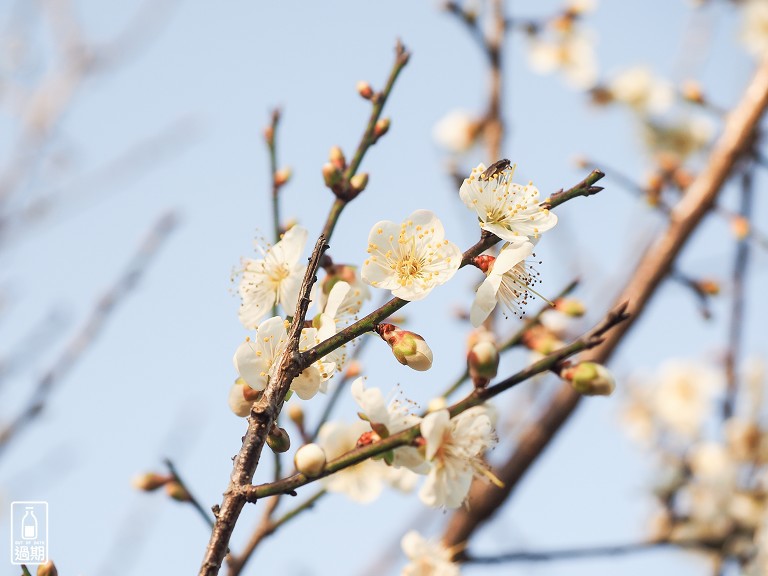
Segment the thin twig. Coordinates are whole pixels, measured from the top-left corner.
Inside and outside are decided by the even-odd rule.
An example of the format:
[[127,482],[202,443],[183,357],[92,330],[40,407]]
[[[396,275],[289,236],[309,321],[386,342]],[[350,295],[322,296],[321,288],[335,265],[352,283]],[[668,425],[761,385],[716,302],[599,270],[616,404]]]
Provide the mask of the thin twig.
[[279,194],[281,187],[277,179],[278,166],[277,157],[277,130],[281,116],[280,110],[276,108],[272,110],[270,124],[265,139],[268,148],[270,168],[272,213],[274,236],[275,242],[279,242],[282,229],[280,210]]
[[[745,280],[748,269],[750,253],[749,243],[745,237],[739,239],[737,243],[732,275],[732,295],[728,335],[728,345],[725,360],[726,392],[723,404],[723,419],[726,420],[732,416],[734,412],[737,393],[737,365],[741,356],[741,344],[744,327],[744,320],[746,284]],[[753,169],[749,161],[742,172],[741,185],[740,216],[751,224],[751,217],[754,189]]]
[[193,506],[198,513],[204,520],[208,526],[212,528],[214,524],[214,521],[209,512],[202,506],[197,498],[193,494],[189,487],[180,476],[173,462],[168,457],[163,461],[176,482],[182,487],[189,498],[188,502]]
[[25,407],[0,433],[0,456],[8,446],[11,440],[17,437],[19,432],[40,416],[54,387],[62,382],[93,344],[116,309],[136,287],[158,250],[176,225],[177,217],[172,213],[167,213],[156,222],[115,284],[102,295],[81,327],[58,358],[44,373],[37,383]]

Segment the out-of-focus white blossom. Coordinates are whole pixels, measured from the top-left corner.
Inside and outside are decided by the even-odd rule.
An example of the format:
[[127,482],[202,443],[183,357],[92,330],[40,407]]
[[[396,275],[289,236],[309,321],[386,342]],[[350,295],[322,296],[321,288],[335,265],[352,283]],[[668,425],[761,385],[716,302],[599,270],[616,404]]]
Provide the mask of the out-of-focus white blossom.
[[468,112],[461,110],[454,110],[449,113],[438,121],[435,125],[433,131],[433,137],[436,143],[441,147],[454,154],[459,154],[467,151],[473,146],[478,132],[479,122]]
[[401,542],[402,548],[410,562],[402,569],[401,576],[458,576],[460,572],[459,566],[452,562],[453,553],[438,542],[427,540],[417,532],[412,530],[405,534]]
[[401,224],[389,221],[381,221],[374,225],[369,235],[368,250],[369,257],[364,263],[361,274],[363,280],[374,287],[391,290],[394,296],[411,301],[423,299],[437,286],[446,283],[455,273],[461,264],[462,252],[456,245],[445,239],[443,225],[433,212],[426,210],[417,210]]
[[614,100],[625,104],[642,114],[655,113],[661,113],[669,109],[674,100],[674,91],[672,86],[667,82],[653,75],[652,71],[644,66],[637,66],[625,70],[613,78],[608,84],[608,88]]
[[665,426],[684,437],[691,438],[697,435],[710,412],[714,396],[721,387],[721,379],[719,374],[704,364],[695,362],[669,361],[662,366],[656,380],[651,408],[652,412]]
[[577,89],[588,89],[595,84],[598,73],[597,59],[595,53],[593,36],[584,31],[571,26],[565,29],[550,29],[551,33],[544,36],[538,34],[528,37],[528,58],[531,68],[538,73],[545,74],[559,71],[563,73],[568,84]]
[[751,53],[757,56],[763,55],[768,49],[768,3],[763,0],[745,0],[742,4],[742,18],[741,39],[744,44]]
[[644,122],[643,127],[643,134],[646,145],[650,151],[655,154],[671,156],[679,163],[708,146],[714,135],[714,125],[710,119],[700,115],[689,115],[671,123],[653,122]]

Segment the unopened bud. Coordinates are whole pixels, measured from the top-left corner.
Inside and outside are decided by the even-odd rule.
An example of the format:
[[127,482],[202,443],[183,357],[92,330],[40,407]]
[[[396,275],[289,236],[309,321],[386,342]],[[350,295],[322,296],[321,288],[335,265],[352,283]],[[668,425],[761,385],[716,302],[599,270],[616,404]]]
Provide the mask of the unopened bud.
[[37,576],[58,576],[58,572],[52,560],[49,560],[45,563],[39,565],[36,572]]
[[736,216],[731,219],[730,224],[731,230],[734,235],[737,239],[741,240],[745,238],[749,235],[750,231],[750,223],[748,219],[742,216]]
[[359,81],[356,86],[356,88],[360,96],[367,100],[371,99],[374,95],[374,91],[369,83],[365,81]]
[[682,168],[679,168],[674,171],[672,175],[672,179],[676,186],[683,190],[687,189],[691,185],[695,178],[694,174],[689,171]]
[[318,445],[314,443],[310,443],[300,447],[297,451],[294,457],[294,463],[298,471],[309,478],[313,478],[321,474],[326,464],[326,456],[324,450]]
[[490,342],[495,345],[496,341],[494,334],[484,326],[481,326],[471,331],[467,339],[467,353],[477,344],[481,342]]
[[427,409],[428,413],[436,412],[443,409],[447,408],[447,402],[445,397],[440,396],[432,399],[428,402]]
[[340,147],[336,146],[332,146],[329,153],[329,162],[339,169],[343,171],[346,167],[346,162],[344,154]]
[[391,324],[381,324],[376,327],[377,332],[390,346],[396,358],[400,363],[418,371],[425,371],[432,367],[433,355],[431,350],[423,338],[419,335],[410,331],[402,330]]
[[270,127],[265,128],[263,133],[266,143],[270,146],[272,146],[274,142],[274,129],[272,126],[268,126]]
[[266,441],[271,450],[276,454],[287,452],[290,448],[290,438],[286,430],[277,426],[274,426],[268,435]]
[[183,485],[176,481],[171,481],[165,485],[165,490],[168,496],[180,502],[191,502],[191,496]]
[[301,406],[297,403],[289,404],[288,411],[288,417],[301,431],[304,426],[304,412]]
[[684,99],[690,102],[698,104],[703,104],[705,100],[701,86],[698,82],[691,80],[687,80],[683,82],[680,90]]
[[560,298],[555,303],[555,309],[564,314],[571,317],[582,317],[586,311],[586,307],[582,301],[574,298]]
[[379,119],[376,123],[374,127],[374,138],[377,139],[387,133],[390,127],[391,123],[390,119],[386,118],[382,119]]
[[347,378],[355,378],[359,376],[362,372],[362,366],[359,361],[355,360],[351,360],[347,365],[345,376]]
[[337,166],[330,162],[323,165],[322,170],[323,179],[325,184],[328,188],[334,189],[339,186],[342,180],[342,172]]
[[592,362],[583,362],[573,366],[569,366],[563,369],[560,374],[561,378],[571,382],[574,389],[581,394],[586,395],[595,395],[608,396],[615,390],[615,380],[612,374],[603,365]]
[[169,482],[173,480],[173,477],[168,475],[162,475],[150,472],[133,478],[131,482],[132,486],[136,489],[149,492],[149,491],[153,491],[165,485]]
[[363,191],[366,187],[368,183],[369,177],[368,173],[361,173],[353,175],[350,181],[350,186],[354,192],[359,193]]
[[710,279],[702,279],[695,282],[695,286],[700,293],[710,296],[717,296],[720,292],[720,286],[718,282],[714,280]]
[[500,358],[497,348],[492,342],[486,341],[481,341],[474,345],[470,351],[467,358],[469,374],[473,382],[476,387],[485,387],[497,374]]
[[292,175],[292,172],[290,168],[283,168],[276,171],[274,175],[274,186],[279,187],[287,183]]
[[543,326],[536,325],[527,329],[524,334],[522,340],[524,345],[532,351],[545,355],[549,354],[562,347],[565,344],[548,329]]

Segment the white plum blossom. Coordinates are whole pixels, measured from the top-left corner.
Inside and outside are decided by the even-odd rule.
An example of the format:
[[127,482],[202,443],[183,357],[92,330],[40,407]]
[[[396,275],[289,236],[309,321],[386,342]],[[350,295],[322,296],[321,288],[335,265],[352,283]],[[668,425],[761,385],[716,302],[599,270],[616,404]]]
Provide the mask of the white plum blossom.
[[461,264],[462,254],[458,247],[444,238],[444,231],[442,223],[430,210],[417,210],[401,224],[389,221],[381,221],[374,225],[369,235],[367,250],[370,256],[364,263],[361,274],[363,280],[374,287],[391,290],[394,296],[411,301],[423,299],[433,288],[446,282],[455,274]]
[[711,409],[713,399],[721,384],[721,378],[713,369],[701,363],[680,361],[670,361],[661,366],[653,395],[651,408],[652,412],[662,424],[684,437],[691,438],[698,434]]
[[592,35],[570,25],[560,29],[550,28],[551,33],[544,37],[539,34],[529,36],[528,49],[528,60],[531,67],[536,73],[545,74],[560,71],[564,74],[567,83],[571,86],[578,89],[586,89],[594,85],[597,78],[598,70]]
[[651,70],[644,66],[636,66],[625,70],[619,74],[609,83],[608,88],[613,98],[617,101],[625,104],[642,114],[651,113],[660,113],[665,111],[672,105],[674,98],[674,91],[671,85],[663,80],[654,76]]
[[433,131],[433,139],[443,148],[452,153],[459,154],[465,152],[471,148],[474,143],[478,132],[479,122],[468,112],[461,110],[454,110],[449,113],[438,121],[435,125]]
[[[233,360],[237,372],[250,388],[257,391],[264,390],[277,367],[277,362],[283,353],[288,339],[285,321],[280,317],[275,316],[261,323],[254,339],[247,338],[236,350]],[[310,399],[334,373],[335,363],[330,355],[311,365],[292,381],[291,388],[303,400]],[[307,328],[302,330],[299,346],[299,351],[304,351],[317,344],[317,331],[313,328]]]
[[759,56],[768,51],[768,3],[763,0],[746,0],[743,4],[741,39],[743,43],[752,54]]
[[531,255],[534,247],[532,243],[527,241],[519,245],[505,245],[494,261],[491,256],[482,256],[478,257],[481,269],[485,268],[486,277],[479,287],[470,310],[470,318],[472,325],[476,327],[481,325],[495,308],[499,300],[515,315],[522,316],[522,306],[526,303],[530,292],[537,294],[532,288],[537,281],[537,277],[526,267],[525,258]]
[[413,530],[405,534],[401,541],[401,547],[411,562],[402,569],[401,576],[458,576],[460,572],[459,566],[452,562],[453,552],[438,542],[434,542],[424,538],[417,532]]
[[[386,482],[396,488],[411,489],[413,482],[403,482],[402,475],[412,473],[405,469],[397,470],[389,467],[381,460],[369,459],[346,468],[322,479],[326,491],[337,493],[342,493],[352,500],[359,503],[370,503],[380,495]],[[370,431],[370,426],[365,422],[360,421],[350,424],[339,422],[326,422],[320,429],[317,442],[322,448],[329,462],[356,448],[359,437]]]
[[514,245],[518,245],[528,242],[535,242],[542,233],[554,227],[557,223],[557,215],[540,206],[538,189],[531,184],[524,186],[512,182],[515,167],[509,167],[489,178],[483,175],[486,170],[485,164],[480,163],[460,187],[460,196],[465,205],[476,212],[479,219],[481,228]]
[[427,505],[434,507],[459,508],[466,499],[473,477],[477,475],[483,475],[498,483],[482,459],[484,452],[496,442],[490,418],[484,406],[470,408],[451,419],[448,410],[441,410],[431,413],[424,417],[420,427],[421,433],[426,443],[426,457],[432,467],[419,493],[420,500]]
[[287,314],[292,314],[296,307],[300,286],[307,266],[298,264],[307,238],[307,230],[299,226],[294,226],[283,235],[282,239],[265,251],[263,259],[243,259],[243,268],[239,284],[239,291],[242,301],[239,313],[240,322],[248,329],[254,329],[262,318],[271,311],[274,306],[281,305]]
[[[376,388],[364,388],[364,378],[360,377],[353,382],[351,388],[352,395],[361,409],[360,416],[369,422],[371,429],[383,438],[395,434],[413,426],[420,424],[421,418],[409,412],[406,406],[396,399],[391,402],[387,403],[380,389]],[[422,453],[416,448],[411,446],[404,446],[394,450],[392,465],[398,467],[405,467],[419,474],[427,474],[429,467]]]

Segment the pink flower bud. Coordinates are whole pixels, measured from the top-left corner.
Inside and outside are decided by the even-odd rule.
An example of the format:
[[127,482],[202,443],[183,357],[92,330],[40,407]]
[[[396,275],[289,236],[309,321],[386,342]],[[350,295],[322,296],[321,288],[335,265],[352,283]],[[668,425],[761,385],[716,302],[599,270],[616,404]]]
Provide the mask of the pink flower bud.
[[151,473],[146,473],[136,477],[131,481],[132,486],[136,489],[149,492],[149,491],[153,491],[165,485],[173,479],[170,475],[162,475],[150,472]]
[[377,139],[387,133],[390,127],[391,123],[390,119],[386,118],[377,121],[374,127],[374,137]]
[[431,368],[433,360],[433,353],[423,338],[418,334],[408,331],[402,330],[391,324],[379,324],[376,329],[379,334],[390,346],[396,358],[400,363],[418,371],[425,371]]
[[326,186],[333,189],[341,183],[342,179],[342,175],[341,171],[337,166],[330,162],[323,165],[322,170],[323,179]]
[[274,175],[274,186],[279,187],[287,183],[292,175],[292,172],[290,168],[283,168],[276,171]]
[[338,169],[342,171],[346,168],[346,162],[345,157],[343,152],[339,146],[332,146],[332,147],[329,153],[329,162],[333,165]]
[[350,180],[350,185],[353,191],[358,194],[364,190],[368,184],[369,176],[367,173],[360,173],[353,176]]

